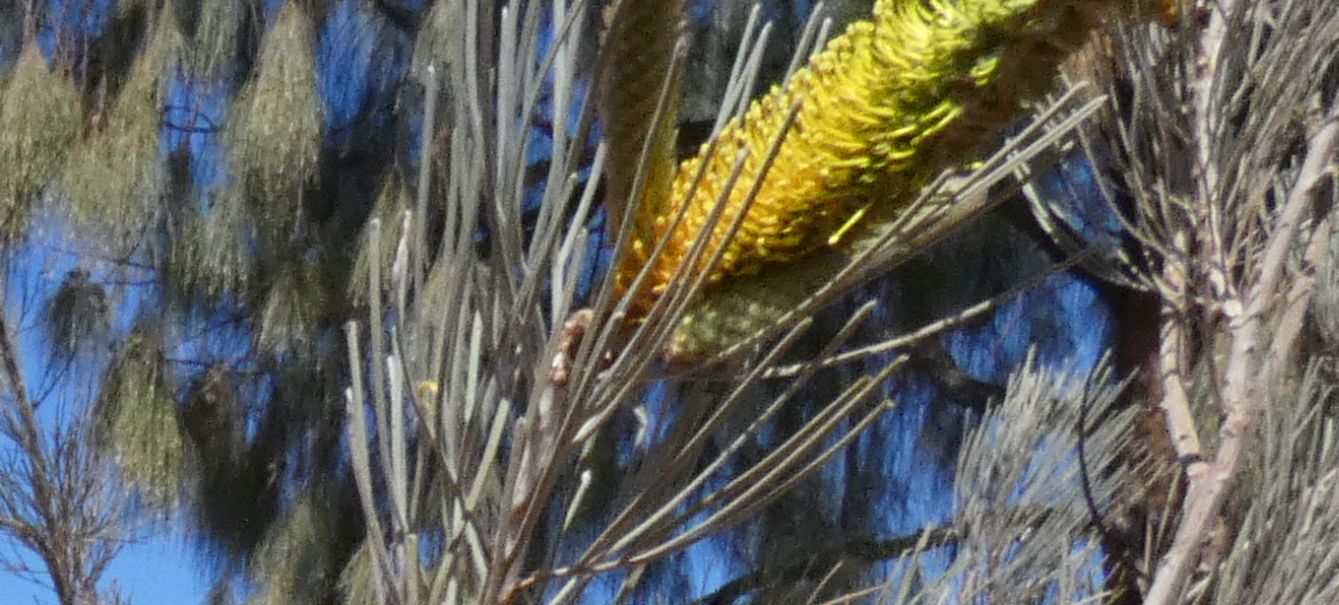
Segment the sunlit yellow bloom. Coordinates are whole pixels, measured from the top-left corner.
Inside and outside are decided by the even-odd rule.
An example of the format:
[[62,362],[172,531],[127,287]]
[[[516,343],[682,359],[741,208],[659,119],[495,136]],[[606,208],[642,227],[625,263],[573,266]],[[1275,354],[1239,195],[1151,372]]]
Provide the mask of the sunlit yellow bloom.
[[[659,238],[668,238],[665,252],[654,262],[648,282],[634,295],[633,319],[645,313],[689,257],[697,237],[707,229],[718,200],[725,200],[720,220],[710,228],[708,246],[689,274],[705,272],[712,253],[724,244],[723,258],[707,273],[708,286],[736,277],[777,270],[824,247],[840,247],[872,226],[893,219],[927,182],[945,169],[966,164],[1016,115],[1022,102],[1048,91],[1063,59],[1085,40],[1090,31],[1110,15],[1138,10],[1133,0],[878,0],[871,19],[855,23],[831,42],[783,88],[774,88],[722,131],[714,154],[707,158],[706,149],[679,165],[670,195],[663,204],[649,199],[637,215],[630,249],[620,260],[614,277],[621,291],[627,291],[638,271],[648,263]],[[767,153],[796,105],[798,112],[764,175]],[[740,177],[727,192],[731,173],[740,152],[746,153]],[[727,241],[730,225],[744,211],[738,234]],[[687,204],[683,220],[673,227],[674,217]],[[750,206],[746,200],[757,182],[758,191]]]

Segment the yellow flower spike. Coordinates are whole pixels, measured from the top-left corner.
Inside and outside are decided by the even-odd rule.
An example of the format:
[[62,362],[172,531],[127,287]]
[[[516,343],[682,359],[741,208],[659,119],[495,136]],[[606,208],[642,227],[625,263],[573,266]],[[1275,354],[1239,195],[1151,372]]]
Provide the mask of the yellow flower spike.
[[[1022,102],[1048,91],[1061,62],[1108,14],[1145,12],[1131,0],[877,0],[871,19],[853,24],[792,76],[788,85],[754,101],[742,120],[734,119],[722,130],[714,156],[702,153],[679,164],[667,207],[646,207],[635,216],[634,243],[615,265],[615,285],[624,294],[642,267],[652,262],[649,278],[632,296],[631,319],[638,322],[665,290],[701,236],[709,243],[688,275],[707,274],[708,288],[676,333],[669,356],[690,357],[722,348],[744,333],[775,320],[778,312],[759,313],[759,299],[788,300],[769,291],[767,275],[786,275],[781,287],[811,291],[831,275],[830,270],[809,271],[804,265],[808,257],[838,252],[896,218],[927,183],[944,170],[968,165],[1018,111]],[[764,176],[764,157],[798,101],[799,111]],[[749,151],[742,173],[731,191],[723,191],[740,150]],[[733,218],[748,206],[737,233],[726,242]],[[666,240],[664,253],[654,260],[649,257],[661,239]],[[724,200],[718,223],[708,226],[718,201]],[[708,266],[714,250],[725,247],[718,264]],[[672,218],[682,208],[685,216],[671,231]],[[746,197],[757,184],[757,195],[750,206]],[[693,187],[705,164],[705,177]]]

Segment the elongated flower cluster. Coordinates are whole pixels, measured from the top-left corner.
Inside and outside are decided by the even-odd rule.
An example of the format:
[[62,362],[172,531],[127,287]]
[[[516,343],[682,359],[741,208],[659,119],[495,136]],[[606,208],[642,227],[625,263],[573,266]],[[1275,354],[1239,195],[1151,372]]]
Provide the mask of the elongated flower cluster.
[[[777,270],[824,247],[841,247],[877,223],[895,218],[927,182],[945,169],[968,164],[1017,112],[1022,102],[1048,91],[1063,59],[1084,41],[1091,30],[1111,15],[1139,11],[1133,0],[878,0],[871,20],[856,22],[821,51],[782,88],[776,87],[752,104],[745,116],[726,125],[712,155],[705,144],[698,155],[680,164],[666,202],[645,204],[637,215],[633,241],[614,274],[620,291],[626,291],[661,239],[667,239],[665,251],[655,259],[649,278],[634,296],[633,319],[639,317],[662,295],[705,230],[708,244],[689,274],[707,273],[708,286],[736,277]],[[766,170],[769,152],[795,107],[799,109]],[[741,152],[745,154],[741,171],[731,187],[731,174]],[[709,258],[724,245],[720,262],[708,269]],[[738,232],[731,238],[727,232],[742,211]],[[720,203],[720,218],[713,225],[710,219]],[[682,221],[674,225],[675,216],[687,204]]]

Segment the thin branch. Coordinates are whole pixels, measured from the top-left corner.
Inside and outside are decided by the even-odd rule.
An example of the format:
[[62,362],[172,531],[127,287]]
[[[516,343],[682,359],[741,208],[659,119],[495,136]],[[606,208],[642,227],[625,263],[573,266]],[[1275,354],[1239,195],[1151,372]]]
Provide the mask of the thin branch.
[[1284,378],[1285,373],[1295,369],[1292,362],[1297,350],[1297,341],[1301,333],[1314,291],[1315,283],[1314,270],[1323,262],[1331,235],[1331,221],[1327,219],[1319,222],[1312,231],[1312,237],[1303,259],[1304,274],[1296,278],[1286,298],[1285,306],[1274,329],[1269,354],[1265,357],[1263,374],[1266,385],[1276,385]]
[[1166,260],[1159,291],[1163,293],[1162,316],[1159,334],[1158,368],[1162,389],[1159,405],[1163,413],[1170,439],[1179,461],[1184,465],[1202,461],[1202,450],[1185,384],[1188,365],[1188,325],[1190,321],[1186,278],[1187,264],[1183,238],[1178,238],[1177,253]]
[[1266,325],[1267,315],[1281,298],[1277,288],[1287,275],[1286,261],[1306,212],[1312,207],[1318,186],[1330,175],[1330,167],[1339,139],[1339,100],[1337,96],[1325,122],[1309,139],[1306,153],[1296,182],[1289,192],[1284,207],[1264,252],[1257,283],[1249,289],[1242,314],[1229,314],[1231,343],[1222,396],[1225,419],[1220,430],[1220,447],[1212,461],[1193,464],[1187,469],[1190,485],[1180,523],[1170,549],[1158,568],[1145,602],[1150,605],[1168,605],[1178,602],[1184,586],[1199,559],[1200,549],[1215,525],[1228,491],[1238,473],[1264,401],[1261,380],[1262,355],[1261,328]]

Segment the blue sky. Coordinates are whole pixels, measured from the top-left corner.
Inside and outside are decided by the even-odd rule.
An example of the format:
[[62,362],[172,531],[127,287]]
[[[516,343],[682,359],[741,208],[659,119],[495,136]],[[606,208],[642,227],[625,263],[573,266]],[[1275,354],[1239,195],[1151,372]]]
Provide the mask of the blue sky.
[[[403,71],[405,56],[378,52],[358,2],[347,0],[337,6],[318,47],[320,91],[328,106],[326,129],[338,138],[343,120],[348,120],[371,92],[393,85]],[[137,605],[175,605],[201,602],[211,582],[211,568],[179,530],[157,529],[126,545],[104,576],[104,585],[114,584]],[[33,300],[51,296],[75,261],[57,236],[51,241],[38,241],[24,249],[12,265],[5,304],[10,317],[21,317],[18,338],[23,356],[25,379],[29,385],[41,385],[45,380],[47,343]],[[207,82],[192,82],[180,77],[170,80],[167,117],[174,125],[195,128],[224,123],[227,98],[236,91]],[[101,33],[113,4],[111,0],[48,0],[49,26],[37,32],[44,51],[50,54],[57,40]],[[162,148],[165,154],[185,142],[191,150],[197,187],[206,192],[227,176],[220,160],[217,134],[164,128]],[[56,603],[56,598],[45,578],[28,579],[0,572],[0,603]],[[91,392],[53,392],[52,396],[60,405],[43,405],[43,422],[55,423],[63,406],[87,403]],[[135,315],[140,298],[154,293],[131,288],[117,306],[114,328],[126,328]],[[0,538],[0,550],[34,569],[42,569],[40,560]],[[18,40],[0,34],[0,68],[12,61],[19,47]],[[266,0],[267,15],[273,16],[281,2]],[[94,381],[103,366],[82,368]],[[60,225],[49,225],[48,233],[62,233]]]
[[[104,587],[114,582],[136,605],[171,605],[200,602],[208,587],[208,571],[179,532],[168,529],[148,527],[135,536],[112,563],[104,578]],[[75,267],[75,258],[54,240],[39,240],[24,248],[11,265],[7,277],[5,311],[8,318],[17,318],[14,328],[22,357],[21,368],[30,393],[48,392],[50,383],[48,353],[50,346],[41,316],[40,301],[52,295],[67,272]],[[49,427],[63,421],[68,411],[87,404],[95,394],[92,389],[105,367],[105,360],[85,355],[61,379],[62,388],[50,391],[39,408],[39,420]],[[0,572],[0,603],[6,605],[24,603],[56,604],[57,600],[45,576],[29,579]],[[113,331],[123,330],[138,311],[139,301],[135,300],[133,295],[115,306]],[[33,554],[17,549],[7,538],[0,538],[0,550],[34,569],[43,570],[41,562]],[[60,225],[46,225],[45,233],[61,233]]]
[[[106,575],[106,583],[114,582],[121,594],[137,605],[181,605],[201,602],[210,585],[208,573],[203,567],[197,564],[190,545],[173,536],[155,536],[127,546],[111,565]],[[59,603],[49,585],[24,580],[10,574],[0,573],[0,601],[8,605],[35,604],[46,605]]]

